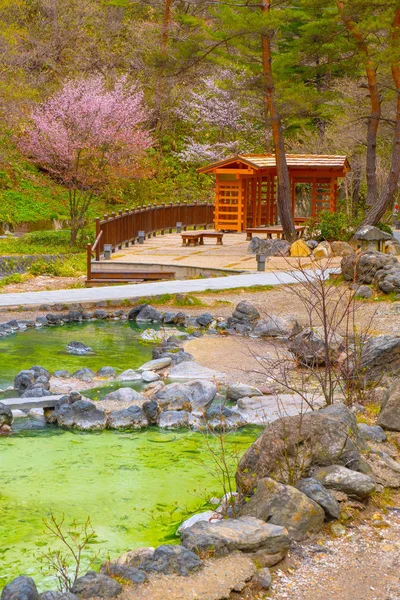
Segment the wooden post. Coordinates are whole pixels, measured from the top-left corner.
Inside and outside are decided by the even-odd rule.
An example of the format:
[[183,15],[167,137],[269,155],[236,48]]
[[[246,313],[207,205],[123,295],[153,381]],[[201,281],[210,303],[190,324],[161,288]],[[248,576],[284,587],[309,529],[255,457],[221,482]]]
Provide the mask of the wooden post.
[[90,282],[91,280],[91,261],[92,247],[91,243],[88,243],[87,246],[87,281]]

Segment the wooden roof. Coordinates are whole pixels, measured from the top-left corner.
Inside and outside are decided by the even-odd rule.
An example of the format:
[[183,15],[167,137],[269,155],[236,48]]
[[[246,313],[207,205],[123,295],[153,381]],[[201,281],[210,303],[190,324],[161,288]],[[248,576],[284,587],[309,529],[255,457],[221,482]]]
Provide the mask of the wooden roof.
[[[314,169],[321,169],[337,171],[344,173],[350,171],[350,166],[346,156],[337,155],[287,154],[286,159],[289,168],[303,169],[308,171]],[[239,154],[227,159],[196,169],[201,173],[206,173],[211,172],[218,168],[228,167],[231,163],[241,163],[245,166],[258,170],[276,168],[275,154]]]

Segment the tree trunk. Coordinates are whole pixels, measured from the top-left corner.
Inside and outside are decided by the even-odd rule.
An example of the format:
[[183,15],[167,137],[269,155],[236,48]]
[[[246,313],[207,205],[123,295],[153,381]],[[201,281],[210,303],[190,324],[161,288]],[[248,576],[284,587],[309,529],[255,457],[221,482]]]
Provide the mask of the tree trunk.
[[165,87],[165,75],[164,71],[165,67],[163,63],[166,58],[168,45],[169,33],[171,18],[171,10],[172,0],[165,0],[164,9],[164,13],[161,31],[161,44],[160,51],[162,64],[160,72],[156,74],[155,93],[155,106],[154,111],[153,126],[159,129],[163,129],[163,121],[162,117],[163,113],[163,106],[166,92]]
[[[277,203],[278,213],[285,237],[290,243],[295,240],[295,232],[291,201],[291,187],[289,173],[286,158],[282,125],[279,111],[276,104],[275,92],[272,71],[271,37],[273,33],[262,34],[262,58],[264,82],[264,90],[265,98],[271,122],[272,133],[276,162],[278,186]],[[263,0],[262,8],[264,12],[269,12],[270,8],[270,0]]]
[[373,207],[378,198],[378,191],[376,165],[377,134],[381,115],[381,99],[377,83],[376,74],[376,68],[370,56],[369,49],[362,34],[349,16],[345,14],[345,6],[343,0],[337,0],[337,7],[344,25],[355,40],[358,47],[364,58],[371,108],[371,112],[368,118],[367,133],[367,145],[366,168],[367,189],[366,204]]
[[[395,126],[391,164],[390,171],[383,189],[377,201],[368,213],[363,224],[368,225],[376,225],[384,215],[386,211],[390,206],[397,192],[400,175],[400,63],[397,55],[392,64],[392,75],[397,95],[397,102]],[[400,38],[400,7],[396,11],[393,28],[393,43],[395,50]]]

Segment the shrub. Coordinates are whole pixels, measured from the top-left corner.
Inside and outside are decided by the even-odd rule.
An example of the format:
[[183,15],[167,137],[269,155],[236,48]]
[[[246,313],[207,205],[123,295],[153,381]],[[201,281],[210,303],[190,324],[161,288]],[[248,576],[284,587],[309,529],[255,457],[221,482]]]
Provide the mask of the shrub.
[[391,227],[387,224],[382,222],[380,222],[375,226],[378,228],[382,231],[387,233],[391,235],[393,235],[393,231]]
[[51,261],[46,261],[42,259],[37,260],[30,266],[29,271],[30,274],[35,276],[46,275],[50,275],[58,277],[76,277],[85,273],[86,264],[84,255],[76,255]]
[[337,241],[335,240],[347,241],[353,236],[359,224],[357,220],[341,212],[331,213],[327,211],[322,211],[316,218],[311,220],[307,228],[307,236],[315,239],[319,241]]

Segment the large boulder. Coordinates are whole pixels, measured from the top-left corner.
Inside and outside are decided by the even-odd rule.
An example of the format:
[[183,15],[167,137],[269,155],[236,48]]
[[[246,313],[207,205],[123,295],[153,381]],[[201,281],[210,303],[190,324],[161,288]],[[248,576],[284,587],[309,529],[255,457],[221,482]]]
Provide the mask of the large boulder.
[[222,406],[212,406],[207,412],[205,416],[207,422],[208,428],[217,431],[225,431],[233,429],[237,429],[247,424],[243,416],[238,412]]
[[377,272],[382,269],[387,270],[387,271],[394,267],[398,267],[398,262],[396,257],[380,252],[370,250],[363,252],[344,256],[341,261],[341,270],[343,278],[347,281],[355,281],[362,284],[370,284],[372,283]]
[[[381,411],[378,417],[377,425],[384,429],[394,431],[400,431],[400,384],[397,380],[394,385],[388,390],[387,395],[382,405]],[[400,359],[400,353],[399,355],[399,361]]]
[[142,409],[138,406],[130,406],[128,408],[112,412],[108,415],[107,422],[107,427],[111,429],[140,429],[148,426],[148,421]]
[[320,482],[313,478],[305,478],[297,481],[296,488],[299,490],[309,498],[318,504],[325,512],[326,519],[331,520],[339,519],[340,515],[340,510],[339,503],[331,492],[323,486]]
[[169,372],[169,377],[172,379],[181,379],[210,380],[223,381],[225,378],[225,374],[209,368],[192,361],[185,361],[172,367]]
[[0,403],[0,430],[3,428],[7,428],[11,426],[13,421],[13,416],[12,411],[9,407],[2,403]]
[[[142,309],[136,316],[136,322],[141,323],[158,323],[162,322],[162,314],[157,310],[149,305],[145,305]],[[132,311],[131,312],[128,318],[130,318]]]
[[251,241],[248,247],[248,252],[252,254],[261,254],[269,257],[274,256],[283,256],[285,257],[290,256],[290,243],[285,240],[275,239],[264,239],[254,236]]
[[129,387],[122,387],[112,392],[111,392],[104,397],[104,400],[110,401],[123,402],[130,402],[134,403],[139,404],[145,401],[144,396],[135,390]]
[[383,376],[396,377],[400,376],[400,335],[380,335],[378,336],[369,338],[363,347],[361,354],[360,364],[358,370],[362,375],[366,382],[379,381]]
[[287,529],[291,538],[295,540],[303,540],[312,532],[316,532],[320,530],[324,522],[325,514],[323,509],[306,495],[294,487],[277,482],[270,478],[258,480],[256,491],[244,505],[241,511],[242,515],[256,518],[272,524],[279,525]]
[[191,573],[199,571],[203,566],[203,561],[191,550],[186,547],[178,545],[162,545],[155,550],[151,557],[143,560],[140,564],[140,569],[148,573],[154,573],[170,575],[175,574],[181,576],[189,576]]
[[277,558],[276,563],[287,554],[290,542],[287,530],[283,527],[271,524],[249,516],[244,516],[237,519],[223,519],[217,522],[197,522],[191,527],[183,531],[181,535],[181,541],[184,546],[195,552],[207,553],[211,551],[214,556],[224,556],[235,551],[250,553],[262,550],[266,553]]
[[196,415],[200,416],[207,411],[207,409],[211,404],[217,392],[217,388],[214,383],[206,380],[195,381],[187,383],[180,383],[176,382],[167,385],[155,394],[155,398],[162,410],[187,410]]
[[258,338],[262,337],[283,338],[289,338],[299,333],[301,329],[296,319],[291,317],[284,317],[271,314],[264,319],[258,321],[252,330],[250,336]]
[[331,362],[337,361],[345,346],[345,339],[339,334],[332,331],[326,341],[324,331],[322,327],[314,327],[305,329],[296,335],[289,346],[289,351],[293,353],[300,365],[305,366],[321,366],[325,364],[328,358]]
[[310,256],[311,252],[311,249],[303,239],[299,239],[292,243],[290,250],[290,256],[295,257],[306,257]]
[[[384,430],[381,426],[377,425],[372,426],[365,423],[359,423],[358,425],[361,435],[364,440],[378,443],[385,442],[387,438]],[[400,404],[398,408],[399,416],[400,414]],[[400,393],[399,395],[399,405],[400,403]],[[400,424],[400,417],[399,422]]]
[[189,424],[189,412],[182,410],[177,411],[170,411],[160,412],[158,424],[160,428],[170,429],[174,429],[187,428]]
[[237,383],[228,386],[226,393],[226,397],[228,400],[235,401],[239,400],[240,398],[256,396],[261,396],[262,392],[259,389],[243,383]]
[[346,406],[339,404],[316,411],[309,412],[305,414],[279,418],[268,426],[242,457],[239,463],[236,475],[238,489],[245,495],[251,494],[260,479],[271,477],[285,483],[289,482],[289,474],[298,469],[297,478],[307,476],[313,465],[322,466],[334,464],[343,464],[362,471],[367,468],[359,450],[364,448],[365,444],[360,435],[355,416]]
[[251,303],[247,301],[242,301],[237,304],[232,314],[232,318],[238,321],[241,321],[247,323],[252,322],[260,318],[260,315],[256,307]]
[[354,254],[354,249],[348,242],[340,241],[334,241],[330,244],[334,256],[348,256],[352,254]]
[[381,291],[388,294],[392,292],[399,293],[400,291],[400,266],[399,262],[397,266],[389,269],[382,269],[377,272],[374,278],[374,285],[378,287]]
[[97,573],[93,571],[90,571],[83,576],[78,578],[74,584],[71,591],[82,599],[93,598],[105,599],[117,597],[122,591],[122,586],[114,579],[102,573]]
[[106,415],[104,411],[97,409],[95,405],[91,402],[86,400],[79,400],[71,404],[65,403],[58,407],[55,411],[55,417],[59,426],[74,427],[83,430],[103,430],[106,426]]
[[371,477],[363,473],[356,472],[341,465],[332,465],[316,470],[313,474],[313,478],[321,482],[323,486],[329,489],[334,489],[343,492],[349,496],[364,500],[375,491],[375,484]]
[[14,389],[18,390],[19,392],[23,392],[29,388],[34,382],[35,378],[35,374],[33,370],[21,370],[16,376],[14,380]]
[[152,370],[156,371],[161,370],[170,366],[172,362],[171,358],[167,357],[163,357],[163,358],[154,359],[145,363],[140,367],[138,368],[138,372],[141,373],[147,371],[152,371]]
[[39,594],[36,587],[34,580],[32,578],[25,576],[19,576],[11,582],[4,587],[1,597],[1,600],[39,600]]

